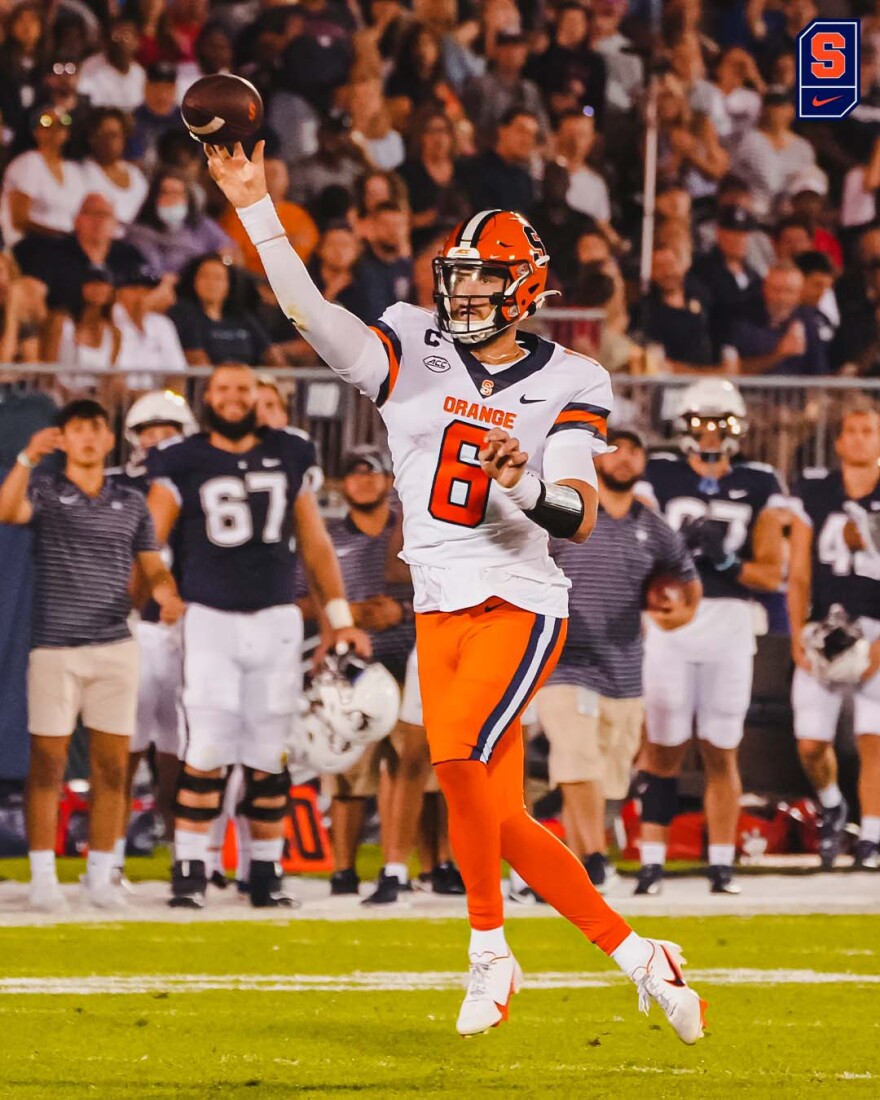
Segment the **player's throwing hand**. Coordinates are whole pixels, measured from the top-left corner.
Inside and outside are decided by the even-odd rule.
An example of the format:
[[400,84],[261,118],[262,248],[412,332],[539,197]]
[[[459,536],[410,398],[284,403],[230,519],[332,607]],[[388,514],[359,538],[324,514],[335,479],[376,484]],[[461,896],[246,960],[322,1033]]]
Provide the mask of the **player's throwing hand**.
[[241,143],[236,144],[232,153],[224,146],[205,145],[210,174],[231,204],[236,208],[248,207],[265,197],[268,193],[265,176],[264,161],[264,140],[256,144],[250,159],[245,153]]
[[480,465],[486,474],[504,488],[511,488],[518,483],[522,476],[529,456],[526,452],[522,451],[518,440],[502,429],[494,428],[487,433],[484,442],[484,446],[479,452]]

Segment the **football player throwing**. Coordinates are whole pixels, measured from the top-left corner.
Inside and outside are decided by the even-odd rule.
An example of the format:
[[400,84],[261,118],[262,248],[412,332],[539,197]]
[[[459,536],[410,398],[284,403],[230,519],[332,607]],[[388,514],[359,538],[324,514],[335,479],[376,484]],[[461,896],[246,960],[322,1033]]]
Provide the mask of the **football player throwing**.
[[261,142],[250,160],[241,149],[207,148],[211,174],[235,208],[260,257],[280,305],[327,364],[375,403],[385,421],[404,518],[404,557],[412,571],[420,685],[431,758],[448,805],[450,836],[465,884],[471,928],[469,987],[456,1024],[461,1035],[479,1034],[502,1022],[523,977],[505,938],[499,864],[504,856],[531,885],[633,978],[645,1012],[653,999],[685,1042],[694,1043],[703,1032],[700,1000],[681,978],[679,948],[637,936],[596,891],[581,863],[524,809],[521,714],[554,665],[565,637],[568,581],[548,556],[548,535],[584,540],[595,522],[597,499],[593,454],[603,452],[611,396],[608,374],[596,363],[518,328],[545,299],[549,257],[535,229],[518,214],[500,210],[482,211],[457,227],[434,262],[436,312],[397,302],[372,328],[322,296],[291,246],[266,189]]

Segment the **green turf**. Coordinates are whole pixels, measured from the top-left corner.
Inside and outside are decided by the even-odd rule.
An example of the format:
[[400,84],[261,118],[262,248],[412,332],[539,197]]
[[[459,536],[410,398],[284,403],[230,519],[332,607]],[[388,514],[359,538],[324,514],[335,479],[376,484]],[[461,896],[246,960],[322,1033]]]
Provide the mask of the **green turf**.
[[[461,964],[466,931],[458,921],[320,922],[298,919],[258,924],[227,923],[66,925],[38,928],[0,928],[4,977],[68,977],[70,994],[0,996],[0,1096],[26,1100],[94,1096],[103,1099],[225,1097],[461,1097],[622,1098],[729,1098],[876,1097],[880,1092],[880,1062],[876,986],[854,984],[750,985],[704,984],[700,991],[710,1001],[708,1035],[695,1049],[680,1045],[655,1010],[648,1020],[638,1014],[633,988],[526,990],[515,1000],[508,1025],[466,1043],[454,1034],[458,991],[356,992],[213,992],[89,995],[76,993],[77,976],[163,974],[347,974],[356,971],[455,971]],[[874,951],[876,917],[725,918],[639,921],[639,930],[682,941],[692,965],[701,969],[755,967],[879,974],[880,954]],[[614,971],[562,921],[520,919],[510,924],[509,938],[528,974],[543,971]]]

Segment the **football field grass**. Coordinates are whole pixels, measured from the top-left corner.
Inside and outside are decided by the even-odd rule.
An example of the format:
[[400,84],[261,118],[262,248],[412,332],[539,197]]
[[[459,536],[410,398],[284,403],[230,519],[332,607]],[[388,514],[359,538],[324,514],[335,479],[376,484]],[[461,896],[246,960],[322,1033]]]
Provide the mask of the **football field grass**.
[[637,929],[684,944],[694,984],[709,1002],[707,1037],[692,1049],[679,1043],[655,1007],[648,1019],[637,1012],[635,988],[562,921],[523,918],[509,924],[509,939],[526,972],[526,988],[512,1003],[510,1023],[486,1035],[465,1042],[454,1033],[467,931],[461,921],[435,920],[219,922],[70,924],[0,928],[0,1098],[59,1100],[74,1096],[118,1100],[161,1098],[418,1097],[704,1098],[877,1097],[880,1093],[880,960],[876,916],[795,916],[639,921]]

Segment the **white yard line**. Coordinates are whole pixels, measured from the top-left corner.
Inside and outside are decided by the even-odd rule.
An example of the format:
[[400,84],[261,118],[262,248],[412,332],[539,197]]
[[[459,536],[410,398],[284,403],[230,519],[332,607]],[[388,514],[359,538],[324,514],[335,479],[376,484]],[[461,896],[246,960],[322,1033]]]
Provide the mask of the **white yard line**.
[[[286,974],[167,974],[108,975],[0,978],[0,995],[46,994],[79,996],[117,994],[195,993],[213,991],[296,992],[392,992],[460,990],[466,980],[461,972],[409,972],[375,971],[333,975]],[[688,976],[693,982],[708,985],[814,985],[835,984],[880,985],[880,974],[858,974],[846,972],[826,972],[807,969],[704,969],[688,971]],[[532,989],[598,989],[627,984],[624,976],[616,973],[574,973],[549,971],[526,974],[526,987]]]

